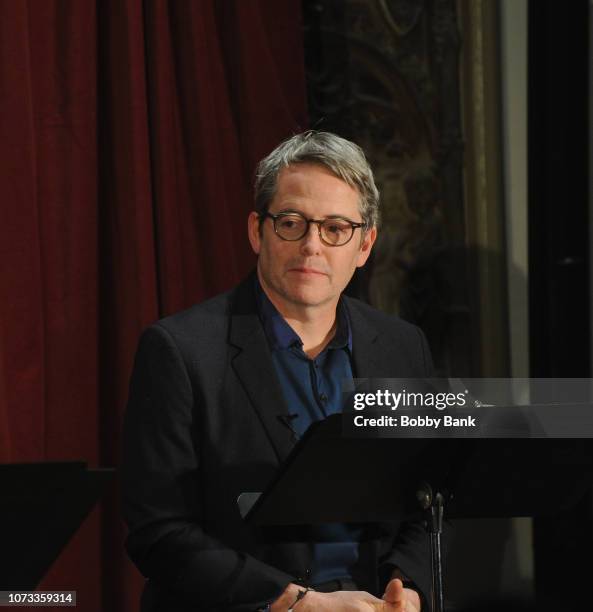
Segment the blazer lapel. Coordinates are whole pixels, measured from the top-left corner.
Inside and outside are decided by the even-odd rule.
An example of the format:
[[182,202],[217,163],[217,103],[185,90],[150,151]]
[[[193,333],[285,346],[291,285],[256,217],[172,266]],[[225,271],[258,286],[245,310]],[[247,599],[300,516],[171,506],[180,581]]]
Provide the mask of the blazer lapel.
[[379,343],[379,334],[358,311],[358,310],[352,307],[352,303],[348,301],[348,308],[352,330],[352,344],[353,376],[356,378],[368,378],[376,376],[378,362],[380,358],[378,349]]
[[251,275],[237,289],[230,317],[230,343],[240,350],[232,361],[232,366],[240,382],[245,390],[280,461],[284,461],[294,446],[296,439],[290,427],[288,418],[289,412],[284,399],[281,387],[276,374],[271,354],[264,331],[259,318],[253,288],[253,279]]
[[405,360],[399,347],[389,338],[385,334],[385,330],[382,334],[373,324],[371,318],[361,311],[360,305],[344,296],[346,302],[352,327],[353,353],[352,357],[354,368],[353,374],[355,378],[379,378],[404,377],[410,374],[410,366]]

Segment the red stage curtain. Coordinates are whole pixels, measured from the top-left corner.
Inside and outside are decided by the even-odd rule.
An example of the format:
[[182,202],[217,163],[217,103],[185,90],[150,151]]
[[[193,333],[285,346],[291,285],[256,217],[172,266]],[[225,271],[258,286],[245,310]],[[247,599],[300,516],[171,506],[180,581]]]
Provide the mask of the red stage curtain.
[[[305,128],[306,120],[300,0],[144,0],[0,0],[0,405],[0,462],[86,459],[91,466],[117,466],[119,456],[120,428],[132,360],[140,330],[152,321],[230,287],[254,264],[245,234],[247,212],[251,209],[251,182],[255,162],[283,138]],[[85,523],[47,577],[41,588],[78,590],[79,609],[89,612],[137,610],[141,578],[126,560],[122,548],[124,533],[115,489]]]

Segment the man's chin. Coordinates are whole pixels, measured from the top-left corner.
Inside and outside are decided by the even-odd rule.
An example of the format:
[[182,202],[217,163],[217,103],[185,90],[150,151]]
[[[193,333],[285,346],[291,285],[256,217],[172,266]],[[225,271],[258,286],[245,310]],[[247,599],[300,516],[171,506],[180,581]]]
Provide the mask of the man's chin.
[[[335,296],[328,286],[328,280],[326,276],[321,277],[325,282],[321,283],[317,282],[295,282],[291,280],[278,283],[267,283],[264,278],[262,285],[277,307],[282,311],[282,301],[288,306],[289,304],[305,308],[321,306],[330,303],[334,300]],[[277,299],[281,303],[275,303]]]
[[316,291],[312,288],[307,288],[305,287],[295,291],[295,290],[290,291],[287,297],[295,304],[305,307],[312,307],[321,306],[332,301],[332,296],[325,292]]

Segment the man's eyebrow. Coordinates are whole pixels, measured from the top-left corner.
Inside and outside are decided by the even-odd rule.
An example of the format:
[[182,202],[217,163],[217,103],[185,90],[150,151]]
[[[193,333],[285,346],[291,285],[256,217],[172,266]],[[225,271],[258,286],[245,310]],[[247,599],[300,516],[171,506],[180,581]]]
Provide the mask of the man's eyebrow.
[[300,215],[304,216],[304,213],[296,209],[290,208],[286,208],[282,209],[275,214],[295,213]]
[[[336,220],[338,219],[356,223],[356,222],[346,216],[337,214],[331,214],[323,217],[317,220]],[[295,213],[307,218],[305,214],[301,211],[296,209],[290,208],[285,208],[275,213],[276,214],[286,214]]]
[[342,215],[334,214],[330,214],[322,218],[322,220],[326,221],[331,220],[340,220],[345,221],[351,223],[358,223],[346,216]]

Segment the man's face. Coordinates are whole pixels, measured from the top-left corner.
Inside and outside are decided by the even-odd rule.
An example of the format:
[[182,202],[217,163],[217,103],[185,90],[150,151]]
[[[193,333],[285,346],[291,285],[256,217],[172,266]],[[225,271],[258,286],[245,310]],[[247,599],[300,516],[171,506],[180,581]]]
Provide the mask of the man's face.
[[[265,218],[260,235],[258,215],[253,211],[248,220],[249,237],[253,249],[258,256],[258,274],[263,287],[280,311],[290,311],[300,307],[313,307],[336,304],[340,295],[350,280],[356,268],[362,266],[367,260],[376,237],[376,228],[366,232],[361,242],[362,228],[356,229],[350,242],[342,246],[332,247],[321,242],[316,224],[310,224],[308,233],[299,241],[285,241],[275,234],[272,218]],[[362,222],[358,204],[359,193],[323,166],[303,163],[283,168],[278,177],[276,194],[268,209],[271,214],[289,211],[302,213],[306,218],[322,219],[337,215],[355,222]]]

